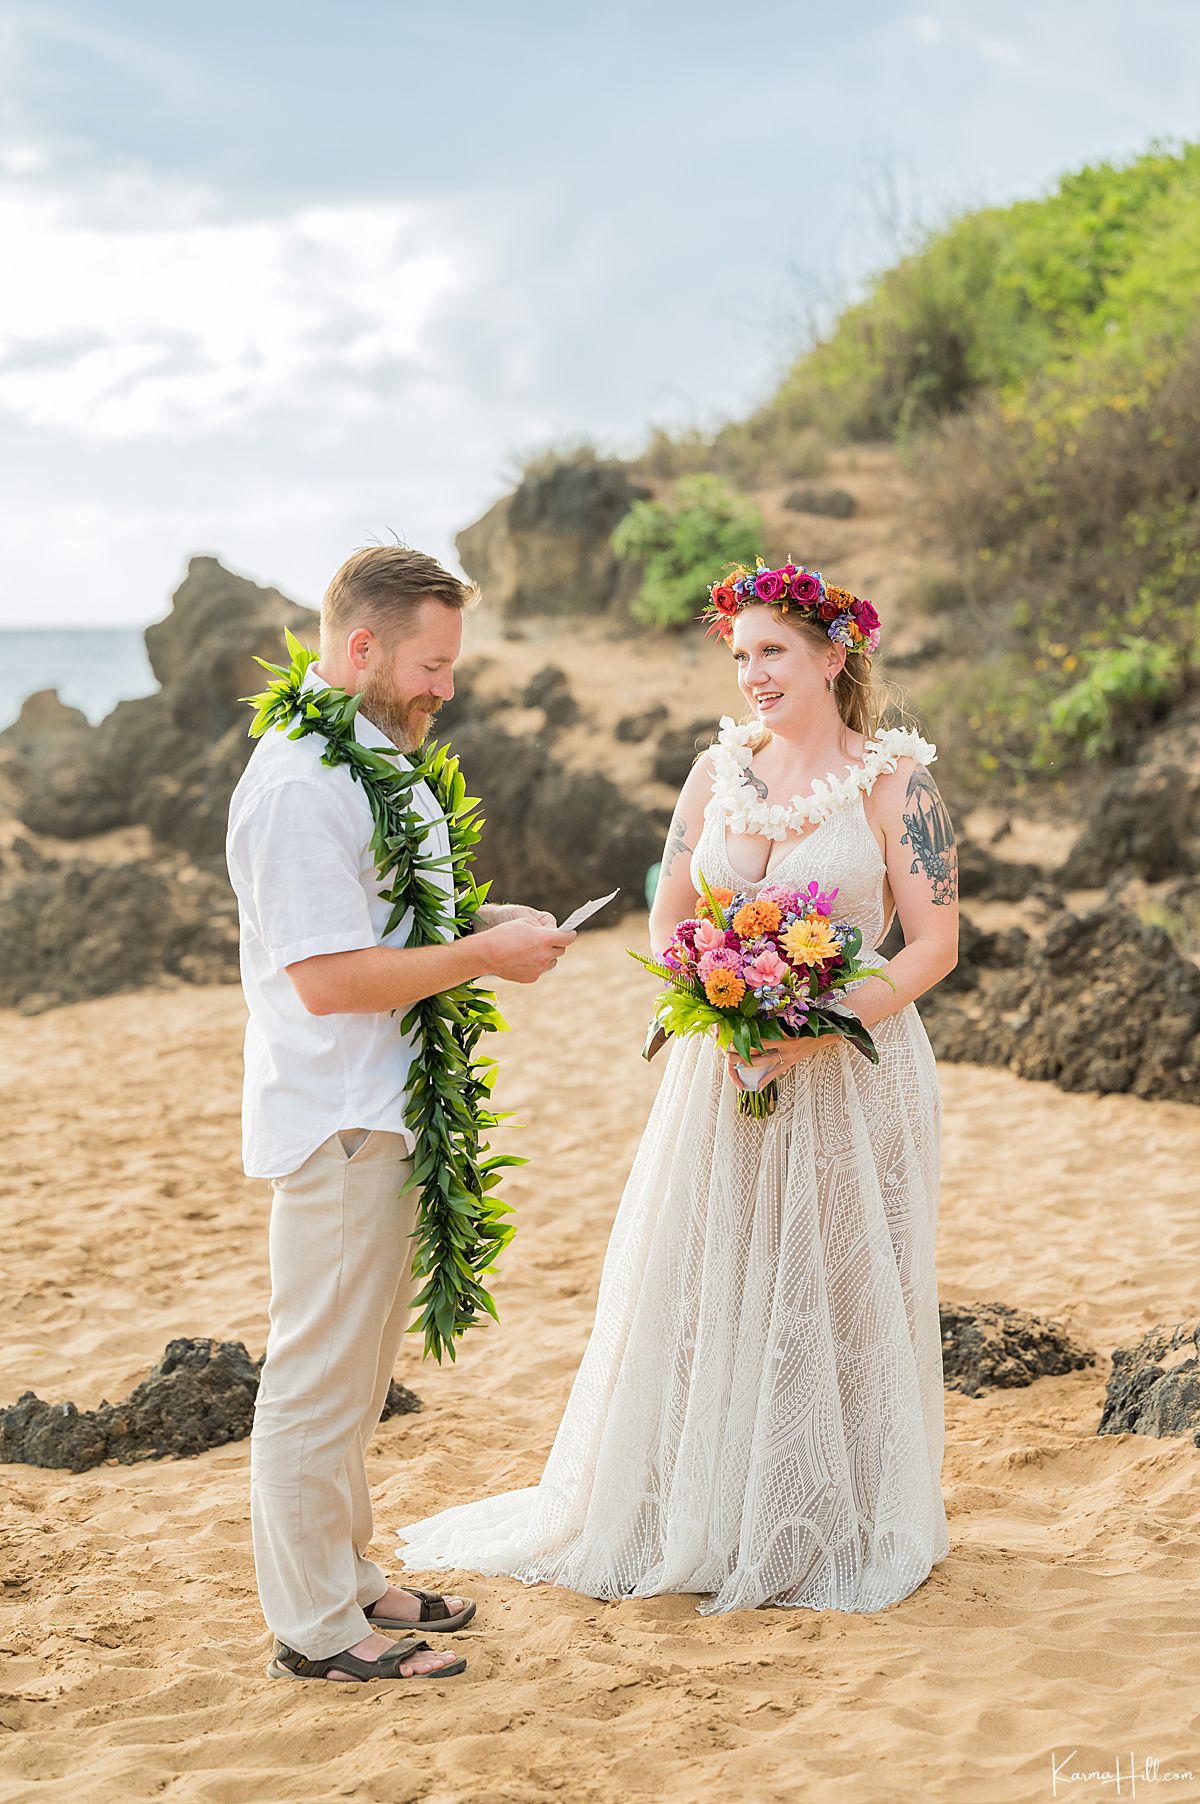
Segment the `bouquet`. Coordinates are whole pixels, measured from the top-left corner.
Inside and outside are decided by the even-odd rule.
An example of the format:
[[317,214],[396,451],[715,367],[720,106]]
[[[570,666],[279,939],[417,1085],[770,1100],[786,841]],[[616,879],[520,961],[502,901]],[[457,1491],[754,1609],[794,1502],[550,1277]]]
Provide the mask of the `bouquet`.
[[[768,1041],[794,1037],[840,1035],[876,1064],[879,1056],[870,1034],[841,998],[845,988],[859,979],[884,973],[858,962],[861,930],[830,919],[837,888],[824,893],[814,881],[801,891],[772,885],[753,898],[723,889],[712,889],[701,874],[703,894],[696,899],[695,918],[680,922],[660,962],[631,951],[629,955],[668,984],[654,1005],[656,1018],[664,1033],[682,1035],[715,1032],[722,1050],[732,1046],[745,1062]],[[738,1112],[761,1119],[773,1113],[778,1096],[775,1080],[738,1092]],[[752,1082],[749,1070],[743,1065],[742,1082]]]

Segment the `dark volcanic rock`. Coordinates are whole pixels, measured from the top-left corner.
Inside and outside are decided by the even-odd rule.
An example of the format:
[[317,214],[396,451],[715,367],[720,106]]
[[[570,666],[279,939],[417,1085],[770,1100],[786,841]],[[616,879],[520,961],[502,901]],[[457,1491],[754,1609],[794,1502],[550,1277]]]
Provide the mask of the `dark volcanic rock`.
[[661,704],[655,704],[637,713],[621,717],[615,726],[615,738],[623,743],[640,743],[650,738],[668,718],[668,709]]
[[601,771],[576,771],[555,760],[537,738],[518,738],[493,722],[456,718],[452,731],[452,748],[460,755],[470,791],[480,796],[487,822],[474,869],[478,880],[492,879],[491,900],[524,902],[551,910],[560,920],[581,902],[620,886],[621,894],[603,913],[606,923],[643,904],[646,869],[659,856],[667,821],[633,801]]
[[1059,1375],[1095,1363],[1095,1354],[1073,1342],[1058,1324],[998,1302],[940,1306],[943,1376],[946,1387],[975,1397],[984,1389],[1022,1387],[1045,1375]]
[[655,779],[677,789],[681,788],[701,751],[713,742],[714,735],[711,719],[696,720],[688,728],[672,727],[663,732],[658,741],[652,764],[652,774]]
[[1149,1330],[1137,1344],[1113,1350],[1113,1367],[1097,1432],[1101,1434],[1128,1432],[1160,1437],[1192,1434],[1195,1444],[1200,1447],[1200,1318],[1192,1318],[1171,1328],[1162,1323]]
[[857,505],[854,497],[847,491],[834,487],[817,487],[809,486],[796,489],[785,498],[783,506],[789,510],[836,518],[849,518],[855,514]]
[[134,859],[119,865],[80,857],[64,860],[45,858],[29,839],[19,839],[0,857],[0,1006],[19,1006],[26,1012],[149,986],[166,976],[192,982],[232,981],[239,971],[236,904],[228,883],[209,873],[173,860]]
[[540,708],[544,713],[547,726],[560,727],[571,725],[579,718],[580,708],[572,693],[566,673],[559,667],[550,665],[537,672],[529,681],[522,696],[522,704],[528,708]]
[[1200,873],[1200,701],[1176,711],[1164,725],[1148,735],[1135,758],[1124,764],[1095,798],[1062,872],[1062,882],[1069,887],[1107,887],[1115,876],[1136,874],[1151,882]]
[[938,1057],[1008,1066],[1022,1077],[1052,1081],[1068,1091],[1126,1092],[1140,1097],[1200,1103],[1200,969],[1180,955],[1163,929],[1142,924],[1128,909],[1110,904],[1081,917],[1064,910],[1040,944],[965,928],[967,981],[944,983],[920,1001],[920,1011]]
[[1060,891],[1036,865],[999,858],[989,849],[960,835],[958,845],[960,895],[965,899],[979,898],[1020,903],[1035,899],[1056,906],[1061,905]]
[[222,860],[228,796],[254,746],[247,736],[249,711],[239,697],[263,687],[267,676],[253,661],[255,654],[279,662],[285,624],[313,646],[318,642],[318,617],[277,592],[226,571],[215,558],[192,558],[166,618],[147,629],[146,642],[151,665],[163,688],[155,695],[123,701],[96,727],[73,735],[66,754],[52,759],[48,769],[35,749],[17,754],[18,814],[30,831],[78,839],[118,826],[144,822],[161,839],[213,864]]
[[[188,1457],[249,1435],[262,1362],[251,1359],[243,1343],[183,1338],[170,1341],[162,1359],[125,1400],[114,1405],[103,1400],[96,1410],[80,1411],[73,1403],[47,1404],[30,1391],[0,1413],[0,1463],[16,1463],[81,1472],[113,1458],[125,1465],[149,1458]],[[414,1394],[392,1380],[382,1417],[411,1412],[422,1406]]]
[[622,594],[622,570],[609,545],[612,531],[634,503],[650,492],[631,483],[623,464],[583,453],[541,466],[527,474],[518,488],[455,538],[463,568],[486,589],[488,604],[513,620],[532,614],[591,614],[612,606]]

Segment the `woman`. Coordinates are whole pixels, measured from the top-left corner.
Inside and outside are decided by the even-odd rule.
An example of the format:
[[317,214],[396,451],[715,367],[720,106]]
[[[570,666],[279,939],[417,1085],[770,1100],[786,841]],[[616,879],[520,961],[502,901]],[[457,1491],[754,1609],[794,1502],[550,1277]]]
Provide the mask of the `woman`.
[[751,899],[777,886],[838,888],[834,916],[862,929],[864,963],[886,964],[874,950],[898,912],[906,943],[881,977],[866,977],[847,995],[881,1055],[876,1066],[840,1037],[774,1042],[754,1059],[778,1085],[778,1107],[765,1121],[738,1114],[739,1067],[707,1037],[676,1040],[625,1189],[603,1268],[596,1321],[542,1479],[536,1487],[456,1507],[402,1530],[404,1562],[416,1569],[458,1569],[556,1583],[596,1597],[702,1592],[702,1614],[767,1604],[862,1612],[888,1607],[914,1590],[949,1550],[940,1476],[943,1447],[942,1371],[934,1257],[938,1193],[939,1094],[932,1050],[912,1002],[953,969],[957,954],[957,883],[953,830],[928,768],[935,750],[912,731],[880,731],[870,662],[880,634],[873,606],[791,564],[769,571],[761,563],[711,587],[707,616],[730,648],[754,719],[738,728],[730,719],[685,782],[668,837],[649,927],[656,957],[694,907],[700,878]]

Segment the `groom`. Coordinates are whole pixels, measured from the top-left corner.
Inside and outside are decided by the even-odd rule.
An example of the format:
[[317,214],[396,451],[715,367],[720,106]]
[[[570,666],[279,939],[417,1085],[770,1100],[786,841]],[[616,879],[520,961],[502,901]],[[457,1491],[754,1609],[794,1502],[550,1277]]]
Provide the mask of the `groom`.
[[[394,1587],[366,1554],[374,1528],[363,1456],[381,1412],[416,1288],[410,1274],[417,1189],[407,1190],[414,1136],[405,1124],[408,1077],[418,1049],[398,1024],[414,1002],[485,975],[531,984],[550,969],[576,935],[558,930],[551,915],[519,905],[483,905],[469,937],[407,949],[411,912],[385,935],[391,905],[381,898],[371,845],[373,822],[367,795],[345,765],[325,766],[320,736],[262,735],[231,798],[225,854],[239,906],[241,975],[248,1012],[242,1121],[244,1172],[272,1181],[270,1327],[251,1440],[251,1520],[258,1587],[266,1622],[278,1641],[270,1675],[358,1680],[451,1674],[466,1666],[411,1632],[398,1645],[376,1630],[442,1632],[464,1626],[476,1607],[460,1598]],[[465,611],[478,594],[428,556],[402,545],[358,551],[336,573],[322,602],[319,657],[307,670],[304,687],[334,686],[363,697],[353,726],[360,744],[419,750],[452,685]],[[412,790],[412,805],[432,824],[427,849],[449,854],[448,826],[431,791],[423,782]],[[451,897],[452,878],[444,868],[430,875]]]

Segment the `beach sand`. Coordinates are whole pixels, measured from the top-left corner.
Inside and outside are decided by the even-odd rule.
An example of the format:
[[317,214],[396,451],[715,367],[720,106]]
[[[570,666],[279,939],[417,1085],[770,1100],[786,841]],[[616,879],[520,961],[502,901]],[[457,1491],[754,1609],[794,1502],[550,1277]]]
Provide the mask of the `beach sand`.
[[[461,1679],[354,1687],[268,1681],[247,1523],[247,1441],[191,1459],[69,1473],[0,1466],[3,1547],[0,1635],[0,1800],[376,1801],[807,1800],[876,1804],[913,1796],[982,1804],[1050,1798],[1052,1756],[1070,1773],[1150,1759],[1198,1773],[1148,1795],[1200,1798],[1200,1729],[1195,1712],[1198,1452],[1188,1438],[1096,1437],[1111,1351],[1155,1322],[1192,1314],[1200,1288],[1200,1231],[1191,1191],[1200,1160],[1200,1110],[1062,1093],[996,1071],[944,1065],[944,1184],[938,1260],[943,1300],[994,1299],[1056,1317],[1099,1355],[1093,1369],[972,1400],[948,1391],[945,1484],[952,1552],[912,1597],[875,1616],[764,1611],[701,1619],[686,1596],[605,1604],[555,1589],[461,1576],[480,1613],[456,1643],[471,1663]],[[0,1282],[0,1403],[27,1389],[85,1406],[126,1394],[177,1334],[241,1339],[259,1355],[267,1328],[267,1184],[243,1178],[238,1155],[242,994],[233,986],[128,994],[26,1018],[6,1013],[7,1253]],[[396,1575],[394,1526],[445,1503],[536,1482],[588,1332],[609,1225],[662,1067],[638,1057],[652,986],[622,955],[644,932],[638,919],[584,935],[562,967],[536,988],[501,987],[513,1033],[500,1042],[499,1100],[527,1125],[504,1142],[530,1159],[507,1184],[521,1223],[496,1285],[502,1322],[469,1335],[455,1367],[422,1366],[415,1337],[397,1373],[424,1398],[423,1413],[383,1424],[372,1448],[378,1555]],[[1115,1796],[1113,1784],[1074,1783],[1073,1798]]]

